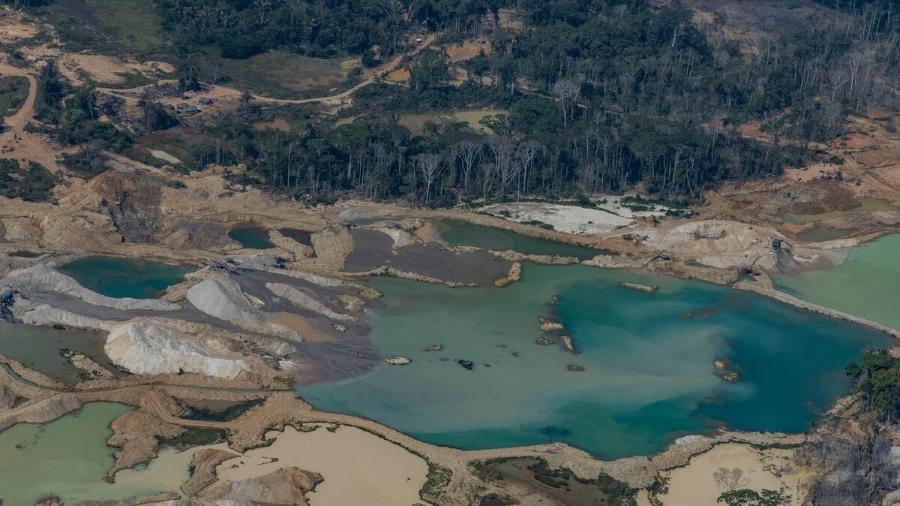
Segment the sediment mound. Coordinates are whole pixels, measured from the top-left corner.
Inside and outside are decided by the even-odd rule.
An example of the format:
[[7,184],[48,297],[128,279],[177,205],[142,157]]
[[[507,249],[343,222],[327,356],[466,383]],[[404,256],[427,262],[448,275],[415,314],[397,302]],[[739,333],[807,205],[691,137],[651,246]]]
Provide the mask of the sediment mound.
[[317,484],[323,481],[322,476],[317,473],[302,470],[295,467],[286,467],[260,477],[243,480],[217,483],[203,490],[199,498],[218,502],[240,504],[292,504],[304,506],[308,504],[306,494],[314,490]]
[[199,310],[211,316],[227,321],[261,322],[261,315],[234,280],[224,275],[216,275],[205,280],[189,289],[186,294],[187,300]]
[[244,360],[225,357],[220,352],[193,340],[190,336],[158,323],[145,321],[133,321],[118,326],[110,332],[104,350],[113,362],[136,374],[164,374],[184,372],[198,373],[221,378],[233,379],[243,371],[250,369]]
[[33,308],[29,308],[23,313],[19,315],[23,323],[31,325],[62,325],[68,327],[110,331],[113,324],[96,318],[82,315],[62,309],[52,307],[45,304]]
[[180,308],[177,304],[155,299],[114,298],[106,296],[85,288],[72,278],[61,273],[46,264],[39,264],[26,268],[12,271],[0,281],[0,285],[12,287],[22,291],[32,290],[61,293],[78,298],[90,304],[121,310],[173,311]]
[[328,318],[339,321],[351,322],[357,319],[352,316],[335,312],[329,308],[323,303],[314,297],[289,285],[281,283],[267,283],[266,288],[270,290],[275,295],[286,299],[296,306],[322,315]]

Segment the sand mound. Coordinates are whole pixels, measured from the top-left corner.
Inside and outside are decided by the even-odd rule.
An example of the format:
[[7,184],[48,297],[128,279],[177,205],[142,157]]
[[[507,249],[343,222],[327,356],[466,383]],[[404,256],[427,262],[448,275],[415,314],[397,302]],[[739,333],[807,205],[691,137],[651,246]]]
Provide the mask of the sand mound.
[[[33,308],[29,308],[26,312],[22,313],[20,317],[23,323],[31,325],[62,325],[68,327],[72,327],[97,330],[110,330],[113,324],[105,321],[57,308],[45,304]],[[20,307],[17,305],[16,310]]]
[[211,316],[228,321],[258,322],[262,319],[260,313],[242,291],[237,283],[225,275],[216,275],[190,288],[186,293],[187,300],[199,310]]
[[187,335],[157,323],[139,321],[126,323],[115,328],[110,333],[104,348],[110,360],[136,374],[166,374],[183,372],[198,373],[215,377],[232,379],[242,372],[250,368],[244,360],[226,358],[206,344],[195,342]]
[[155,299],[115,298],[106,296],[85,288],[72,278],[58,272],[47,265],[40,264],[27,268],[14,270],[0,281],[0,285],[12,287],[22,291],[32,290],[61,293],[78,298],[90,304],[122,310],[137,310],[172,311],[180,308],[177,304]]
[[704,265],[719,268],[760,268],[764,270],[773,270],[778,262],[778,254],[773,248],[773,239],[779,239],[786,248],[787,246],[784,236],[770,228],[723,220],[703,220],[681,224],[668,229],[649,229],[640,231],[647,234],[647,243],[652,247],[667,251],[680,258],[689,258]]

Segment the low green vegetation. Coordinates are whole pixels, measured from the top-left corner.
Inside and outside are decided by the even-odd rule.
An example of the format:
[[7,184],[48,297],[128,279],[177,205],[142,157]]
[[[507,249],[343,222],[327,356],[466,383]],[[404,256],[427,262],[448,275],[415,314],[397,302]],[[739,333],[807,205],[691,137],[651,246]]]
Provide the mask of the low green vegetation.
[[[423,205],[442,206],[477,200],[515,199],[527,195],[558,199],[584,194],[617,193],[640,184],[655,199],[686,202],[698,201],[703,190],[722,181],[777,176],[785,166],[800,165],[815,155],[805,144],[839,136],[846,112],[871,103],[893,108],[887,88],[900,80],[900,50],[890,43],[898,19],[884,2],[859,3],[841,13],[861,23],[868,19],[873,30],[864,36],[825,15],[823,23],[777,23],[771,28],[765,52],[750,51],[723,35],[725,19],[714,19],[710,26],[696,26],[688,9],[646,1],[497,2],[453,5],[433,1],[417,6],[395,25],[403,29],[419,18],[451,41],[483,36],[493,49],[461,63],[450,62],[441,51],[423,51],[409,61],[409,88],[379,83],[360,90],[345,115],[355,117],[352,122],[322,120],[299,136],[247,134],[228,119],[208,132],[220,141],[210,156],[195,157],[198,166],[230,159],[248,165],[248,180],[316,203],[350,195],[370,199],[405,199]],[[379,43],[383,55],[411,47],[408,41],[384,40],[383,23],[394,23],[395,11],[359,12],[357,6],[339,2],[328,10],[352,21],[335,25],[329,44],[302,25],[273,34],[284,21],[319,8],[317,2],[222,2],[179,1],[162,2],[166,29],[188,48],[212,48],[253,70],[253,58],[267,59],[273,50],[320,56],[357,55]],[[861,64],[878,76],[863,86],[850,86],[837,69],[854,68],[856,55],[876,52],[895,65]],[[481,16],[499,18],[499,7],[512,7],[523,27],[482,31]],[[747,121],[758,121],[776,142],[763,142],[743,136],[739,127]],[[265,81],[267,72],[255,69],[241,82]],[[345,29],[355,23],[364,25],[352,41]],[[476,118],[475,112],[506,111]],[[291,76],[274,78],[282,85]]]
[[0,77],[0,117],[8,116],[14,113],[23,104],[27,97],[29,88],[28,82],[26,78],[17,76]]
[[759,492],[749,489],[739,489],[726,492],[720,495],[717,500],[718,503],[723,503],[729,506],[780,506],[790,503],[789,498],[780,492],[766,489]]
[[605,473],[600,473],[596,481],[597,486],[607,497],[606,506],[636,506],[636,497],[637,490],[629,486],[625,483],[617,480]]
[[132,53],[148,53],[162,50],[170,45],[169,38],[162,30],[162,20],[154,3],[143,0],[57,0],[52,2],[42,2],[50,4],[40,10],[58,31],[63,42],[73,49],[87,49],[95,52],[111,54]]
[[[87,145],[100,149],[109,149],[115,151],[121,151],[129,147],[133,141],[128,131],[111,123],[100,120],[102,115],[116,115],[121,104],[121,99],[114,99],[104,96],[104,100],[100,100],[97,92],[90,86],[74,88],[62,77],[56,65],[51,62],[43,68],[38,78],[36,104],[35,102],[36,117],[42,124],[37,128],[66,146]],[[158,106],[150,103],[142,105],[146,110],[145,117],[160,121]]]
[[211,48],[203,47],[190,54],[182,64],[195,67],[202,81],[223,84],[249,90],[255,94],[276,98],[298,99],[313,95],[321,95],[338,88],[342,88],[356,66],[353,60],[338,58],[325,59],[315,58],[281,50],[266,51],[244,59],[224,58]]
[[37,202],[44,202],[50,200],[52,196],[52,189],[56,183],[56,177],[43,166],[35,162],[29,162],[27,168],[22,168],[16,160],[0,159],[0,195],[9,198],[21,198],[26,201]]
[[876,414],[880,420],[887,422],[895,422],[900,414],[900,360],[881,350],[873,350],[863,354],[859,362],[847,366],[847,373],[857,384],[858,391],[862,396],[865,409]]
[[227,436],[227,431],[222,429],[199,427],[192,427],[187,429],[178,436],[170,439],[164,439],[159,441],[161,445],[182,448],[214,444],[220,442],[225,441]]

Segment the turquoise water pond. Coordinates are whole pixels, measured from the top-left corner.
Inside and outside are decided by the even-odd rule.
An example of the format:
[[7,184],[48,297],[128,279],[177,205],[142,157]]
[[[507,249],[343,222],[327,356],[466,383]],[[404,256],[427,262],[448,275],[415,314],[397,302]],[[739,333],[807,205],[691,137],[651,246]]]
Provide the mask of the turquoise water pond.
[[774,281],[779,288],[800,298],[900,329],[900,234],[892,234],[850,249],[847,259],[843,263],[827,269],[775,277]]
[[87,288],[110,297],[152,298],[161,294],[167,287],[184,281],[184,276],[193,269],[153,261],[127,258],[96,256],[90,256],[78,259],[58,267],[59,271],[73,278]]
[[442,240],[451,245],[475,246],[480,248],[499,251],[503,251],[511,249],[524,254],[551,255],[568,256],[583,259],[588,259],[600,254],[598,250],[545,240],[501,229],[471,224],[463,220],[451,219],[444,219],[435,223],[435,227]]
[[[384,356],[405,355],[414,361],[408,366],[381,366],[371,375],[337,383],[324,383],[298,388],[302,397],[322,409],[351,413],[374,419],[429,442],[465,448],[486,448],[563,441],[605,458],[653,453],[680,435],[709,432],[722,425],[745,430],[801,432],[849,386],[842,370],[866,348],[887,346],[891,338],[861,327],[802,311],[752,294],[703,283],[576,266],[526,265],[523,280],[506,288],[455,289],[395,279],[373,279],[370,284],[385,294],[385,307],[371,311],[373,337]],[[554,314],[565,324],[580,354],[568,354],[556,346],[540,346],[537,316]],[[740,378],[731,384],[717,377],[713,361],[724,357]],[[620,287],[622,281],[653,283],[661,288],[653,294]],[[441,352],[427,352],[422,349],[437,342],[445,346]],[[457,360],[473,361],[472,371],[460,366]],[[582,373],[567,370],[570,363],[584,367]],[[548,304],[558,294],[558,305]]]
[[241,244],[244,248],[259,249],[269,249],[276,246],[268,240],[268,231],[264,228],[252,226],[240,226],[229,230],[228,236]]

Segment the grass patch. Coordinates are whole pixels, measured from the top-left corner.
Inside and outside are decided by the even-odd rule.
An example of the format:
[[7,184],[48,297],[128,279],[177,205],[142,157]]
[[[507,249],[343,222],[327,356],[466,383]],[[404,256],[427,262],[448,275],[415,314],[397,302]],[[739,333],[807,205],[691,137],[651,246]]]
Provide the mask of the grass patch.
[[192,54],[190,60],[199,69],[202,80],[212,82],[227,83],[263,96],[290,99],[304,98],[343,90],[354,68],[353,60],[341,59],[326,59],[314,58],[278,50],[265,52],[243,60],[220,57],[216,49],[209,49]]
[[484,134],[492,134],[493,130],[485,123],[484,119],[496,116],[504,116],[508,114],[504,109],[480,109],[464,110],[446,113],[417,113],[403,114],[398,120],[398,124],[405,127],[414,135],[420,136],[427,134],[429,122],[438,125],[451,122],[464,123],[472,130]]
[[6,117],[12,115],[23,104],[27,97],[29,88],[28,81],[25,77],[17,76],[6,77],[0,78],[0,116]]
[[89,49],[101,53],[119,54],[123,52],[132,52],[145,53],[157,51],[169,45],[169,40],[162,31],[161,18],[156,11],[152,2],[141,0],[58,0],[46,9],[47,20],[56,27],[63,42],[77,49]]
[[168,129],[149,133],[138,138],[129,155],[145,163],[156,166],[161,166],[169,163],[154,157],[150,154],[150,150],[158,150],[163,151],[173,156],[189,167],[193,167],[196,156],[195,150],[200,146],[206,146],[213,142],[213,138],[202,133],[197,133],[188,128],[180,127],[176,127]]
[[265,399],[259,398],[237,403],[230,406],[222,410],[215,410],[198,407],[189,407],[187,412],[181,416],[186,419],[199,420],[230,421],[240,416],[250,409],[262,405]]
[[158,442],[164,446],[172,446],[178,448],[186,448],[196,446],[208,445],[218,443],[226,440],[227,435],[227,431],[222,429],[198,427],[192,427],[187,429],[178,436],[167,439],[162,439]]

